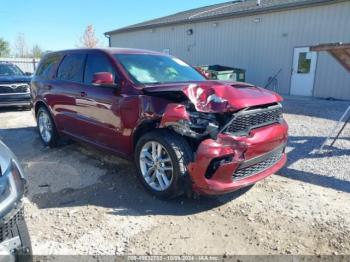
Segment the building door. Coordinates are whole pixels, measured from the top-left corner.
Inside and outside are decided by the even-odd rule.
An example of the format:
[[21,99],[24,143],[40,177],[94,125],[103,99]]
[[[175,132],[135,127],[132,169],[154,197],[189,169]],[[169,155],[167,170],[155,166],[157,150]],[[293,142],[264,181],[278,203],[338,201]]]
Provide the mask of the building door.
[[309,47],[304,47],[300,48],[294,48],[293,64],[291,82],[291,95],[312,96],[313,92],[314,81],[315,73],[317,58],[317,53],[310,51]]

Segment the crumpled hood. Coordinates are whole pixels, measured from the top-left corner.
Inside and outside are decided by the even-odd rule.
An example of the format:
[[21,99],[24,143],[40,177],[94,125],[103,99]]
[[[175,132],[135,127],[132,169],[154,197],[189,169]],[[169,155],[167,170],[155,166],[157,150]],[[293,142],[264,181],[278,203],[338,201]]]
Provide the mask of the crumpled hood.
[[29,76],[0,76],[0,83],[29,83],[31,79],[31,77]]
[[144,91],[149,94],[155,94],[177,92],[182,92],[194,105],[197,111],[202,112],[219,112],[236,111],[248,107],[279,102],[283,100],[281,96],[271,91],[245,83],[228,81],[202,81],[204,82],[179,83],[156,85],[150,86],[152,85],[145,86]]

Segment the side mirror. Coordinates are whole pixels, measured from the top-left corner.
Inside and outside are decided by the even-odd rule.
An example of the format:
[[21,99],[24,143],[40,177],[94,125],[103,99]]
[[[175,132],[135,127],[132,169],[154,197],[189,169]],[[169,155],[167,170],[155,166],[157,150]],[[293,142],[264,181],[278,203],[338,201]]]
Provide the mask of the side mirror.
[[117,87],[116,83],[114,82],[114,78],[112,74],[108,72],[98,72],[93,75],[92,84],[92,85],[96,86],[107,87]]
[[27,72],[23,73],[27,76],[32,76],[33,73]]

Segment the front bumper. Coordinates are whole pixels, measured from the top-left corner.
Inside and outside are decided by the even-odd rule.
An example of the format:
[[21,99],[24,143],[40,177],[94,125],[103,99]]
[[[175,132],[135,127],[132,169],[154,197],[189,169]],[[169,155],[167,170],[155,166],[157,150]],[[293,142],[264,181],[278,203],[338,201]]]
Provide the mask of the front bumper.
[[[284,149],[288,138],[288,126],[284,120],[279,123],[259,128],[252,130],[248,136],[236,137],[226,134],[219,134],[217,140],[209,139],[204,140],[199,146],[196,153],[195,161],[189,164],[188,168],[194,191],[200,194],[213,195],[219,195],[237,190],[255,183],[276,172],[283,167],[287,159]],[[250,168],[258,171],[247,176],[242,172],[243,168]],[[262,161],[267,161],[267,165],[257,170],[254,165],[261,165]],[[272,153],[280,151],[280,155],[271,162]],[[234,176],[239,173],[244,174],[243,176]]]
[[[23,202],[23,197],[26,190],[27,184],[25,177],[21,168],[18,163],[18,161],[11,151],[0,141],[0,161],[1,165],[0,180],[0,187],[1,185],[0,195],[0,261],[11,261],[15,255],[26,254],[30,247],[28,232],[24,217]],[[26,242],[26,245],[22,245]]]
[[32,106],[32,98],[30,93],[20,93],[18,94],[0,94],[0,107],[21,106]]
[[[1,243],[0,244],[0,262],[14,262],[16,261],[16,257],[15,252],[14,254],[8,246],[13,244],[13,242],[11,239],[11,242],[6,242],[5,244]],[[15,242],[16,240],[15,245],[18,245],[16,244],[18,237],[13,239]]]
[[16,261],[16,255],[20,249],[21,252],[22,244],[18,227],[20,223],[24,223],[23,203],[19,203],[13,210],[3,218],[0,224],[0,262],[5,261]]

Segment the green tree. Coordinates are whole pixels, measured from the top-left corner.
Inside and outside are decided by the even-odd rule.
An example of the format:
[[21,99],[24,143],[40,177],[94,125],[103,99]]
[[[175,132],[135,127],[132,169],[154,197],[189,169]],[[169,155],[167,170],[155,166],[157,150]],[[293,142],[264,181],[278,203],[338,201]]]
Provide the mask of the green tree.
[[32,48],[32,54],[33,58],[41,58],[43,54],[43,51],[38,44],[35,44]]
[[2,38],[0,38],[0,57],[5,57],[9,56],[10,52],[9,43]]

